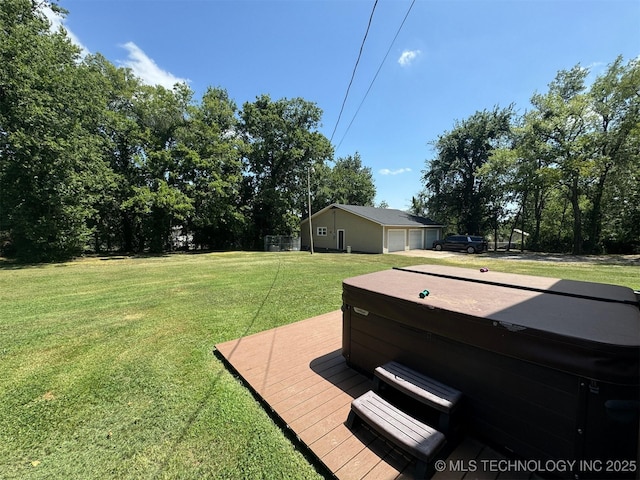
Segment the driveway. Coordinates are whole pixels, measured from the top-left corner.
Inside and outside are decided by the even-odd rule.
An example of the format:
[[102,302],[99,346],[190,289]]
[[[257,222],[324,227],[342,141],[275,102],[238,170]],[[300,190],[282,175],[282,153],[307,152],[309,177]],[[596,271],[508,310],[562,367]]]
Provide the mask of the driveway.
[[390,254],[397,255],[413,257],[428,258],[444,258],[460,256],[468,255],[469,254],[458,252],[443,251],[427,250],[417,249],[414,250],[390,252]]
[[[640,266],[640,255],[573,255],[567,254],[509,251],[511,252],[502,251],[496,252],[491,251],[475,256],[479,258],[487,258],[499,260],[518,260],[575,263],[596,263],[636,266]],[[457,252],[426,250],[412,250],[408,251],[393,252],[391,254],[424,258],[445,258],[452,257],[467,256],[467,253]]]

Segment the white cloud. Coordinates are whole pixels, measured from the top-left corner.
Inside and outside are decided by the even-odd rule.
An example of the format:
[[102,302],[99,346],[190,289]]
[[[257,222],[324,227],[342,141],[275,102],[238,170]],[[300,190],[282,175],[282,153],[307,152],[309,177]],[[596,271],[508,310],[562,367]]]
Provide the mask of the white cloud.
[[382,175],[396,175],[411,172],[411,168],[402,168],[394,170],[390,170],[390,169],[385,168],[378,171]]
[[131,69],[135,75],[141,79],[145,84],[152,85],[159,85],[164,87],[170,89],[177,83],[189,83],[187,79],[180,78],[162,69],[156,64],[154,60],[147,56],[143,50],[139,48],[136,44],[130,41],[121,46],[128,51],[128,59],[118,62],[123,66]]
[[403,67],[407,67],[411,65],[416,58],[421,54],[421,50],[406,50],[402,52],[402,53],[399,59],[398,58],[398,63]]
[[[188,79],[180,78],[162,69],[150,58],[134,42],[128,42],[121,46],[128,51],[128,56],[126,60],[120,61],[120,65],[131,69],[135,75],[141,79],[144,83],[151,85],[159,85],[170,89],[177,83],[189,83]],[[79,39],[66,25],[66,18],[52,10],[50,7],[46,6],[40,9],[50,23],[50,30],[57,33],[61,26],[72,43],[81,49],[81,57],[84,57],[90,53],[87,47],[83,45]]]
[[65,24],[65,17],[53,11],[49,6],[44,6],[41,10],[50,23],[51,24],[50,29],[53,32],[58,32],[61,26],[66,32],[67,36],[73,44],[81,49],[81,56],[84,57],[90,53],[88,49],[81,43],[79,39]]
[[606,63],[605,62],[595,61],[597,62],[593,62],[589,65],[586,68],[590,70],[594,68],[606,65]]

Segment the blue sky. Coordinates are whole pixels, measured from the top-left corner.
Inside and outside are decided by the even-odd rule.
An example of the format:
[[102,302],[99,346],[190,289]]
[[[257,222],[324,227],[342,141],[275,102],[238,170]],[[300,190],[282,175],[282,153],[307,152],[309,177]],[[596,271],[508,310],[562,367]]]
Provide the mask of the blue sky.
[[177,81],[187,81],[198,101],[208,86],[225,88],[239,107],[265,93],[273,99],[301,97],[316,104],[324,111],[321,132],[334,141],[336,159],[359,152],[364,165],[372,169],[377,192],[376,203],[386,201],[391,208],[408,209],[411,198],[422,189],[422,172],[434,154],[431,142],[476,111],[513,103],[520,114],[527,110],[532,93],[545,92],[558,71],[579,64],[592,70],[592,79],[620,54],[627,61],[640,55],[640,2],[636,0],[416,0],[395,42],[394,38],[413,0],[378,0],[352,85],[339,123],[339,113],[376,0],[59,0],[58,4],[70,12],[63,23],[73,40],[90,53],[100,53],[117,66],[129,66],[147,83],[170,86]]

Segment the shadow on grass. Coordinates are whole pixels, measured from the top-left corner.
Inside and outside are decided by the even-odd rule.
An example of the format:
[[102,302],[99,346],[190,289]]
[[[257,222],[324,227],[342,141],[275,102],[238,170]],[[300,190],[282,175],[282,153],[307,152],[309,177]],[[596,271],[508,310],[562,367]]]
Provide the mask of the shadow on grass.
[[205,255],[215,253],[244,252],[259,252],[251,250],[230,250],[205,249],[201,250],[190,250],[186,251],[180,250],[168,252],[156,253],[145,252],[139,253],[111,253],[89,254],[65,260],[36,262],[21,261],[13,258],[4,257],[0,257],[0,270],[16,270],[32,268],[41,268],[47,266],[66,266],[72,262],[84,259],[94,259],[102,261],[117,261],[135,259],[158,258],[169,258],[174,256],[183,255],[193,256],[198,255]]
[[12,259],[0,258],[0,270],[18,270],[38,268],[43,268],[47,266],[53,265],[57,267],[61,267],[66,266],[66,262],[57,262],[37,263],[21,262]]
[[74,262],[83,259],[95,259],[103,261],[123,260],[130,259],[157,258],[168,258],[173,253],[164,253],[155,254],[149,253],[133,254],[129,255],[125,254],[92,254],[80,257],[75,257],[71,259],[55,261],[31,262],[22,261],[10,258],[0,257],[0,270],[16,270],[49,267],[47,266],[65,267]]

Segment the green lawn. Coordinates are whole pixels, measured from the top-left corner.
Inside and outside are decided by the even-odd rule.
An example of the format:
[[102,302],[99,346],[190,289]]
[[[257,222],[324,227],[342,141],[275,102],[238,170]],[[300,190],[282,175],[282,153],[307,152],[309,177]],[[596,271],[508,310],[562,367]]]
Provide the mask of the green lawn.
[[256,478],[281,479],[319,477],[314,468],[278,428],[238,380],[231,375],[211,352],[218,343],[337,309],[341,306],[341,282],[344,278],[391,267],[430,262],[514,272],[620,284],[638,288],[638,267],[630,266],[549,263],[499,260],[486,256],[463,256],[439,260],[383,255],[234,252],[141,258],[92,258],[59,264],[21,267],[0,261],[0,478],[195,478]]

